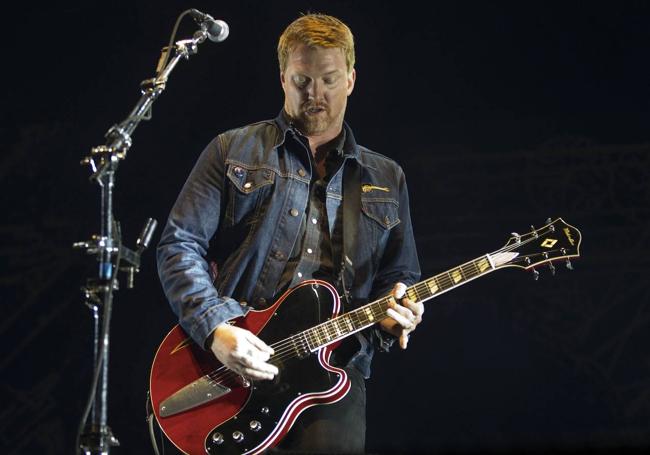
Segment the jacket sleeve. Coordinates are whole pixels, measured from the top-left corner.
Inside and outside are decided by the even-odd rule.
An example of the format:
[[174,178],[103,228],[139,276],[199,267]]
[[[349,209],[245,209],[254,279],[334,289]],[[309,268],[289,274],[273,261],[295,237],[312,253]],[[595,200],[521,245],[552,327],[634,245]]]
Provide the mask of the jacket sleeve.
[[203,151],[183,187],[171,211],[157,248],[157,258],[158,272],[165,294],[182,327],[196,343],[203,347],[210,334],[221,323],[244,314],[244,310],[240,304],[230,297],[219,296],[210,276],[205,258],[210,240],[218,228],[224,201],[225,163],[218,136]]
[[[420,278],[421,273],[416,248],[410,215],[408,191],[404,174],[399,166],[397,172],[399,203],[398,207],[400,223],[390,231],[388,240],[378,267],[378,271],[375,277],[370,295],[371,301],[389,294],[396,283],[400,282],[408,286],[415,284]],[[393,335],[387,333],[378,326],[374,326],[372,334],[372,343],[382,351],[388,351],[396,339]]]

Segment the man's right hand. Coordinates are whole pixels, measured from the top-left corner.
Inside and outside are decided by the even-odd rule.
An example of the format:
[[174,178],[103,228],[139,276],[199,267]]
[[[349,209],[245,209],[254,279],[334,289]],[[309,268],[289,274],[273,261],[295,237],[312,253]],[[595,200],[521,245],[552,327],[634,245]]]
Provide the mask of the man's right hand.
[[273,379],[278,373],[278,367],[267,362],[274,352],[272,348],[267,345],[250,331],[224,323],[215,329],[211,347],[212,351],[220,362],[230,369],[241,375],[254,380]]

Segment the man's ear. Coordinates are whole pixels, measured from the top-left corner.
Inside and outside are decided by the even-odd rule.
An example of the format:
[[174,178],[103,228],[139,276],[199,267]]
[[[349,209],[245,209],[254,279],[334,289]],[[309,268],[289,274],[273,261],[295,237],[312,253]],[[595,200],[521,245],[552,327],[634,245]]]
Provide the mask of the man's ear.
[[347,94],[349,97],[353,91],[356,79],[356,69],[352,68],[354,69],[348,74],[347,79]]

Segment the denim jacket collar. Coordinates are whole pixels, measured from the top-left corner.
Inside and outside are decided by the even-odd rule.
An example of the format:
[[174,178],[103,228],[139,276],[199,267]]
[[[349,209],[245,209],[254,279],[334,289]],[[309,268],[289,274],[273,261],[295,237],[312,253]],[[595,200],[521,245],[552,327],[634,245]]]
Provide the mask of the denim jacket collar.
[[[354,158],[361,164],[359,147],[356,142],[352,130],[345,120],[343,123],[343,127],[345,131],[345,140],[343,148],[343,158]],[[297,134],[301,134],[294,126],[283,109],[276,118],[275,122],[281,133],[280,141],[277,146],[284,144],[287,132],[291,130]]]

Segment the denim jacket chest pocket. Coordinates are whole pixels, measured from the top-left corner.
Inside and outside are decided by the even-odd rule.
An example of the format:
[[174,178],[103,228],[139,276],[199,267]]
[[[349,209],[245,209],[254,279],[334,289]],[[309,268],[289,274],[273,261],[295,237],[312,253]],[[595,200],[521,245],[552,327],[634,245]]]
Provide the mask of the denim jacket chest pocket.
[[399,215],[399,205],[398,201],[392,198],[366,197],[361,196],[361,209],[362,215],[360,219],[361,227],[361,233],[368,235],[370,242],[367,244],[375,245],[378,250],[373,252],[375,254],[382,251],[386,243],[390,231],[401,222]]
[[247,224],[254,222],[260,214],[264,201],[268,196],[272,190],[276,178],[276,174],[273,169],[262,167],[250,166],[239,163],[227,163],[228,165],[226,174],[228,186],[227,205],[225,213],[226,222],[231,225],[236,225],[243,222]]

